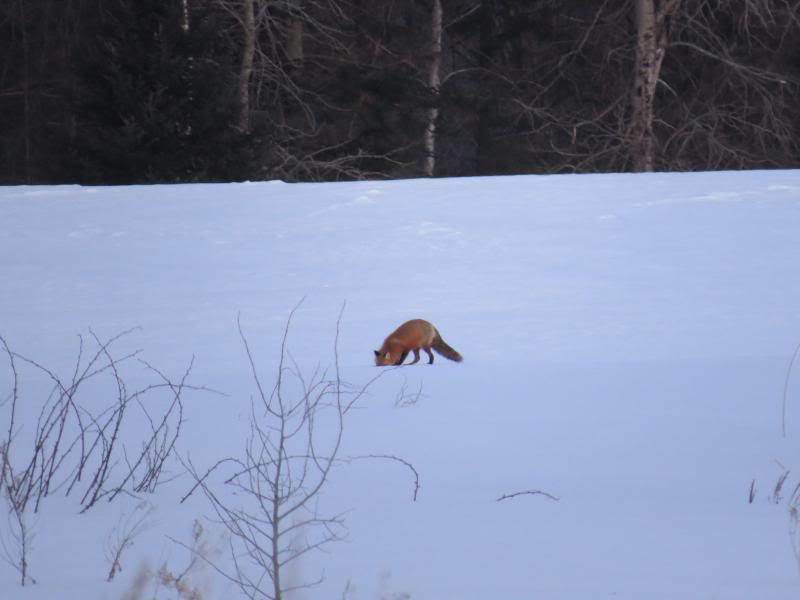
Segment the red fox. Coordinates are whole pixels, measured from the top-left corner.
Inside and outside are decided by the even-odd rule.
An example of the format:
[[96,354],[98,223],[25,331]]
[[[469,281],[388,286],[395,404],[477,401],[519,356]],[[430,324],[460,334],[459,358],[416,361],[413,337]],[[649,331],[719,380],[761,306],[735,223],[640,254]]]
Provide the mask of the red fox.
[[420,356],[420,349],[425,350],[429,357],[429,364],[433,364],[434,358],[431,348],[448,359],[458,362],[463,360],[462,356],[444,341],[437,330],[430,322],[420,319],[414,319],[404,323],[386,338],[380,350],[374,351],[376,366],[401,365],[410,351],[414,351],[414,359],[410,364],[418,363]]

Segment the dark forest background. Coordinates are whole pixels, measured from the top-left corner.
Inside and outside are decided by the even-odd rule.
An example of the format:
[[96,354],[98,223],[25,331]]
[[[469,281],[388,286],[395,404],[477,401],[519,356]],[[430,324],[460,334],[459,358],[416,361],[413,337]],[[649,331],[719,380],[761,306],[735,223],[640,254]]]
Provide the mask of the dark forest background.
[[800,1],[781,0],[1,0],[0,9],[0,183],[108,183],[181,182],[279,178],[294,181],[501,174],[798,167],[800,159]]

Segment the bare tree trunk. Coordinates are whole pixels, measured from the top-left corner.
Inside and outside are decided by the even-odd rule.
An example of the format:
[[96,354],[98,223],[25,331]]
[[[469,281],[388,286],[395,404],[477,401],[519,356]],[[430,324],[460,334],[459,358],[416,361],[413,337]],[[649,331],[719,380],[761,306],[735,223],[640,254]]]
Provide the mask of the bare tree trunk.
[[636,0],[637,43],[636,48],[634,80],[634,87],[632,95],[632,108],[630,142],[634,171],[652,171],[654,167],[654,144],[652,124],[655,89],[659,74],[657,68],[659,62],[657,53],[655,5],[655,0]]
[[190,22],[189,15],[190,11],[189,4],[189,0],[181,0],[182,8],[181,23],[181,27],[184,32],[188,32],[190,28]]
[[302,13],[302,0],[288,0],[288,5],[290,16],[287,33],[287,44],[286,51],[288,60],[296,66],[300,66],[304,58],[303,26]]
[[19,5],[20,13],[21,33],[23,49],[23,116],[24,129],[25,177],[25,182],[31,184],[31,154],[30,97],[29,64],[29,49],[28,40],[26,32],[28,28],[26,21],[25,5],[24,0],[20,0]]
[[241,22],[243,27],[243,51],[238,84],[239,114],[237,125],[242,132],[248,132],[250,128],[250,82],[253,70],[255,50],[256,26],[254,0],[243,0],[243,13]]
[[435,172],[435,162],[436,120],[439,114],[438,101],[441,79],[440,75],[441,67],[442,43],[442,7],[441,0],[433,0],[431,31],[432,36],[431,57],[429,68],[428,86],[434,100],[434,106],[428,109],[426,126],[424,134],[423,145],[425,154],[424,163],[424,175],[431,177]]
[[666,22],[679,7],[681,0],[636,0],[637,39],[634,78],[634,86],[631,98],[632,113],[629,133],[631,157],[634,171],[653,171],[655,164],[655,139],[653,128],[655,94],[666,49],[667,35]]
[[[477,175],[484,175],[491,172],[493,161],[492,150],[493,140],[490,122],[491,118],[491,102],[488,95],[481,94],[477,111],[477,118],[475,139],[477,147],[476,154]],[[481,0],[478,9],[479,21],[478,48],[478,67],[483,73],[491,72],[492,68],[490,57],[494,40],[493,11],[488,2]]]

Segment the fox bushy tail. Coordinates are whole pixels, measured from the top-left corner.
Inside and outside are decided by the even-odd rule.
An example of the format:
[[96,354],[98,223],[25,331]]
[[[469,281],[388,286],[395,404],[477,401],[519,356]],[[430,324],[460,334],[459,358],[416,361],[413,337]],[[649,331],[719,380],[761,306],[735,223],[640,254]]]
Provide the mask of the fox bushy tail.
[[437,330],[435,330],[435,335],[431,346],[434,351],[446,358],[456,362],[460,362],[464,359],[459,353],[445,342]]

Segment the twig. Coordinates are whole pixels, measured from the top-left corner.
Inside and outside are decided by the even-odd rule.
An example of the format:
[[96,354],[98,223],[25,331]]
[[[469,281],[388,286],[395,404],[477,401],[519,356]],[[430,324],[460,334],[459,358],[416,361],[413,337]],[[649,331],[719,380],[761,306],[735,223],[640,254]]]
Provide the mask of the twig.
[[344,460],[346,462],[365,459],[379,459],[392,460],[402,464],[412,471],[414,479],[413,501],[416,501],[420,487],[419,478],[419,473],[411,463],[401,458],[394,455],[382,454],[370,454],[360,456],[350,457]]
[[558,501],[561,499],[546,492],[539,490],[528,490],[526,491],[521,491],[502,495],[501,497],[497,498],[497,502],[523,495],[541,495],[546,497],[554,501]]

